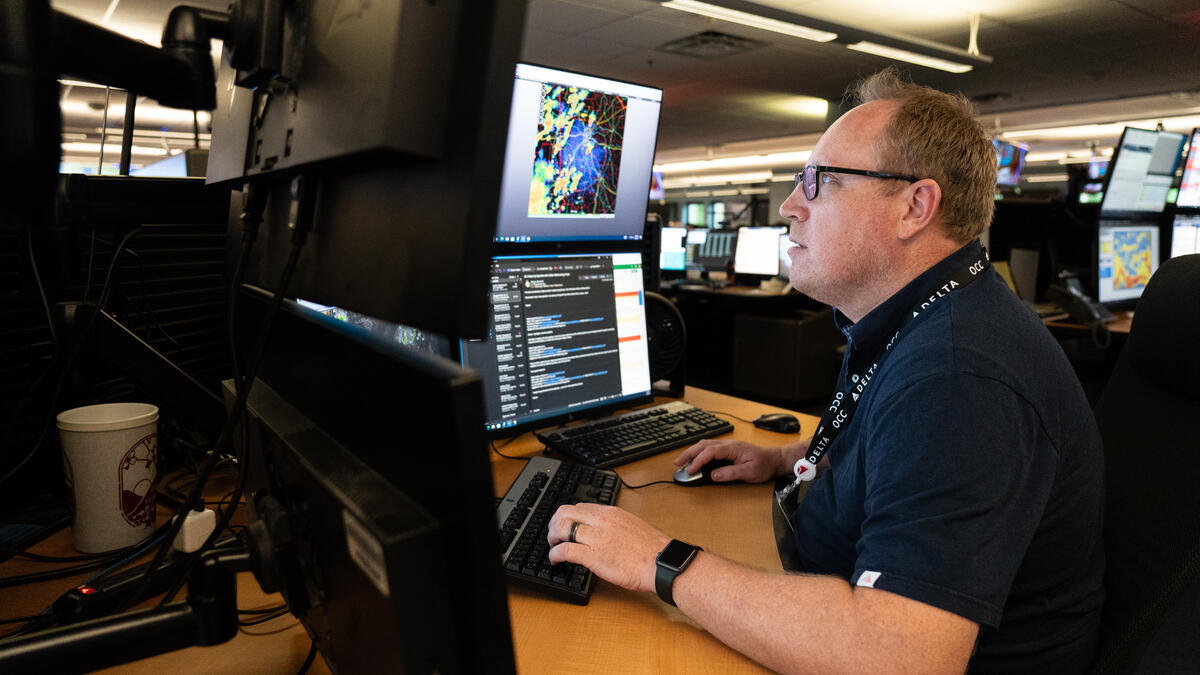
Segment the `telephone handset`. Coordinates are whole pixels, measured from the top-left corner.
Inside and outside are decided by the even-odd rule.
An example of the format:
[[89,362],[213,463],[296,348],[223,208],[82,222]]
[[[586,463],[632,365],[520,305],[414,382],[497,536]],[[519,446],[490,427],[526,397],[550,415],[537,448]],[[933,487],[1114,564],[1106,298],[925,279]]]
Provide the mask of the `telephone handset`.
[[1064,284],[1053,284],[1048,287],[1047,292],[1050,300],[1058,305],[1067,312],[1070,320],[1077,323],[1089,325],[1114,321],[1116,317],[1103,305],[1095,301],[1084,293],[1082,286],[1077,277],[1060,275],[1060,279]]

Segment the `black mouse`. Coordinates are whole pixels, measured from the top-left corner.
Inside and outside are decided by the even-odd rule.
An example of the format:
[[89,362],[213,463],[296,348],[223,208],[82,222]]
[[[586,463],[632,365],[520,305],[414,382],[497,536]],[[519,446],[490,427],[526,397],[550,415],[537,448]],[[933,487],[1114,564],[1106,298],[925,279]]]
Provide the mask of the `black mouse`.
[[734,461],[725,459],[715,459],[709,461],[704,465],[694,474],[688,474],[687,470],[688,464],[680,468],[674,472],[674,481],[678,484],[686,486],[693,486],[710,485],[715,483],[711,476],[712,471],[719,468],[732,465]]
[[798,433],[802,430],[798,419],[793,415],[782,413],[771,413],[762,415],[755,419],[752,423],[757,427],[780,433]]

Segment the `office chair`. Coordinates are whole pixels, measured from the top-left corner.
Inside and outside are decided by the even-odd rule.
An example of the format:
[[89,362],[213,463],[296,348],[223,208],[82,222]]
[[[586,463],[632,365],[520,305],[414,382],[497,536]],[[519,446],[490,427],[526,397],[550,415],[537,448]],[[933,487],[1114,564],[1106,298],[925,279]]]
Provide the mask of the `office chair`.
[[1200,593],[1200,389],[1200,254],[1167,259],[1152,277],[1138,303],[1127,342],[1094,411],[1104,443],[1106,471],[1105,549],[1107,558],[1106,589],[1099,654],[1091,672],[1102,673],[1155,672],[1194,672],[1200,662],[1200,622],[1191,603]]

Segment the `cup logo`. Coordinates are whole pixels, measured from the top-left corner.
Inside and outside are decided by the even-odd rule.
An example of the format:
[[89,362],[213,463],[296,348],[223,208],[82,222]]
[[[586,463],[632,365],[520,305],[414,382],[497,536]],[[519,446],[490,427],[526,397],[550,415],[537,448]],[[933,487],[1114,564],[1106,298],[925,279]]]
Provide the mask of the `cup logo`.
[[155,486],[157,451],[157,434],[153,433],[135,442],[124,455],[118,467],[120,500],[120,510],[123,518],[131,525],[137,527],[152,525],[156,511]]

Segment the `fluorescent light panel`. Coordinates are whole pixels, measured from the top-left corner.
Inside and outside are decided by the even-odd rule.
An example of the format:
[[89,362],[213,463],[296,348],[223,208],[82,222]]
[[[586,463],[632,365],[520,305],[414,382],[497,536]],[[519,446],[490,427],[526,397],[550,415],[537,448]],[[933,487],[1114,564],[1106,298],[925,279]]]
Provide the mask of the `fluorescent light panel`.
[[847,48],[858,51],[950,72],[959,74],[971,71],[973,66],[948,60],[917,53],[902,49],[867,41],[862,41],[848,45]]
[[661,6],[721,20],[819,42],[828,42],[837,38],[837,34],[811,28],[798,24],[772,19],[695,0],[669,0]]
[[756,167],[770,167],[780,165],[801,165],[805,163],[811,154],[811,150],[789,152],[729,157],[712,159],[667,163],[655,165],[654,170],[667,174],[685,173],[719,169],[747,168]]

